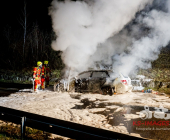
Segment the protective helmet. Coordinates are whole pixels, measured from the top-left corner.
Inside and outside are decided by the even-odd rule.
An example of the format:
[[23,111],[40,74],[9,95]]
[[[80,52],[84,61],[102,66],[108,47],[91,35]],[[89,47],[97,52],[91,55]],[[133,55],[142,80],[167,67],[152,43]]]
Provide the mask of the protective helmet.
[[48,61],[44,61],[44,64],[48,64]]
[[37,63],[37,66],[41,66],[42,64],[41,60],[40,62],[39,60]]

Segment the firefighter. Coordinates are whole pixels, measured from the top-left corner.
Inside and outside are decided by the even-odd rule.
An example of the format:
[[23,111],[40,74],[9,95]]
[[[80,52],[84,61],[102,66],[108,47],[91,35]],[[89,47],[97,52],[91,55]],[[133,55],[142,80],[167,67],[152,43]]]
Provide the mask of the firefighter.
[[47,88],[49,85],[49,78],[51,75],[51,71],[48,64],[48,61],[44,61],[45,71],[45,80]]
[[42,66],[42,62],[38,61],[37,63],[37,67],[35,67],[33,72],[34,86],[34,92],[37,92],[41,84],[41,72]]

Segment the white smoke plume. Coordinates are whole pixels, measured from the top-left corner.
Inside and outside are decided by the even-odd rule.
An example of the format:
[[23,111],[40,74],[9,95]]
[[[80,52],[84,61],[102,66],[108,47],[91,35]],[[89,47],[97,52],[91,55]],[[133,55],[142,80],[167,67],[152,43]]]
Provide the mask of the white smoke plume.
[[[107,39],[115,35],[120,32],[131,20],[135,18],[136,13],[144,8],[147,4],[151,4],[152,0],[96,0],[74,1],[70,1],[58,2],[57,0],[53,0],[50,8],[49,13],[52,17],[53,29],[57,36],[56,40],[52,42],[52,47],[54,50],[58,50],[62,51],[62,59],[66,66],[66,67],[70,68],[76,72],[81,72],[88,69],[94,65],[95,61],[99,61],[103,60],[104,63],[109,64],[112,62],[111,56],[117,54],[121,54],[119,57],[122,60],[118,63],[112,64],[119,69],[124,66],[127,66],[125,58],[129,59],[131,65],[134,63],[136,66],[136,60],[131,59],[129,55],[124,55],[120,53],[122,53],[129,44],[125,43],[125,44],[121,43],[122,47],[116,44],[116,36],[115,36],[114,41],[115,46],[112,44],[108,45],[111,47],[106,47],[105,42],[109,42]],[[134,54],[137,47],[134,45],[133,46],[134,51],[130,52],[134,59],[135,54]],[[126,73],[128,74],[130,70],[134,68],[133,66],[128,66]],[[128,40],[132,41],[132,38],[125,36],[123,37]],[[134,44],[138,44],[138,42],[134,43]],[[141,60],[142,56],[140,58]]]
[[[118,55],[114,55],[115,62],[114,60],[113,67],[117,70],[115,71],[120,71],[125,74],[129,74],[134,72],[137,68],[142,68],[146,69],[151,67],[151,63],[150,62],[157,59],[159,54],[162,47],[166,47],[169,43],[170,39],[170,0],[165,0],[164,3],[167,7],[166,7],[162,10],[157,9],[159,10],[154,9],[149,12],[150,13],[145,13],[144,18],[141,15],[137,20],[139,25],[139,23],[141,23],[146,26],[149,27],[150,30],[148,34],[137,40],[133,40],[132,45],[125,47],[129,47],[129,53],[125,53],[123,52]],[[159,0],[155,1],[159,4],[163,2]]]

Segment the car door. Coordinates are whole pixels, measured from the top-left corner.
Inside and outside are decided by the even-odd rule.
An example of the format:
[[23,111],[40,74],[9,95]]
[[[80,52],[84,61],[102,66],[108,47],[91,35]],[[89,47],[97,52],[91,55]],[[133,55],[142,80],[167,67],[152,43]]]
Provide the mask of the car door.
[[107,75],[106,71],[93,71],[92,74],[91,78],[89,80],[89,89],[93,91],[97,91],[100,90],[101,86],[106,82],[106,78],[108,77],[108,73]]
[[88,90],[88,86],[89,80],[91,76],[91,71],[87,71],[89,72],[84,72],[78,75],[78,79],[77,77],[75,85],[77,91],[84,92],[82,91],[87,91]]

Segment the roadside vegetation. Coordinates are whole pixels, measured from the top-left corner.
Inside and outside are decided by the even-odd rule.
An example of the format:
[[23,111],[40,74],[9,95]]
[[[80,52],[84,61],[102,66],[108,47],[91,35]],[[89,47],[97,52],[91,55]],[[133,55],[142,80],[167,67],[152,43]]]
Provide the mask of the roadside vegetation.
[[[2,70],[0,70],[0,82],[11,83],[26,84],[32,84],[32,80],[31,82],[33,71],[29,70],[31,71],[28,70],[18,71],[6,70],[8,71]],[[53,84],[56,78],[60,78],[61,74],[61,70],[55,69],[54,71],[52,68],[51,72],[52,70],[52,74],[50,78],[51,79],[53,79],[50,82],[50,84]]]
[[148,70],[141,69],[138,74],[143,75],[150,79],[153,79],[154,81],[169,82],[170,82],[170,68],[154,68],[150,69],[146,69]]
[[140,70],[138,74],[146,76],[146,78],[150,79],[154,79],[152,80],[156,83],[154,84],[158,83],[159,84],[155,85],[155,87],[152,87],[146,86],[144,90],[151,89],[155,91],[158,91],[160,93],[165,93],[170,95],[170,68],[152,68],[154,69]]
[[168,46],[162,49],[160,54],[159,55],[158,59],[152,62],[152,68],[148,69],[139,69],[138,73],[139,75],[143,75],[148,79],[152,79],[155,83],[155,87],[150,87],[149,85],[145,86],[145,89],[143,90],[151,89],[158,92],[159,93],[165,93],[170,95],[170,47]]

